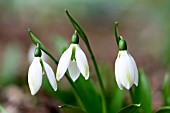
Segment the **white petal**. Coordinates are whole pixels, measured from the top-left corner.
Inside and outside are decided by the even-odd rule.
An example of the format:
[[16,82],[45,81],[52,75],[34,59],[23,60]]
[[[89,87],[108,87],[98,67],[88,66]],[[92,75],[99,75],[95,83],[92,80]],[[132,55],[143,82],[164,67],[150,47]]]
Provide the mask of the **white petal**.
[[70,44],[70,46],[62,55],[59,61],[58,67],[57,68],[56,77],[58,81],[63,77],[70,63],[72,51],[72,47]]
[[119,72],[122,71],[120,69],[121,67],[119,65],[119,58],[117,58],[115,64],[115,76],[118,87],[122,90],[123,90],[123,87],[119,79],[119,76],[121,76]]
[[75,61],[71,61],[69,66],[68,69],[71,79],[72,77],[73,82],[75,82],[79,76],[80,74],[80,72],[77,66],[77,63]]
[[130,88],[133,84],[134,77],[133,74],[133,66],[131,62],[130,63],[130,59],[127,53],[127,51],[121,51],[119,52],[120,54],[119,62],[120,60],[119,64],[120,62],[120,70],[122,71],[119,72],[121,76],[119,76],[119,79],[122,84],[126,89],[130,89]]
[[135,85],[138,86],[138,71],[135,61],[131,55],[129,54],[130,57],[133,64],[134,74],[135,77],[134,82]]
[[54,73],[51,67],[44,61],[43,60],[44,69],[45,67],[45,72],[48,78],[50,83],[54,90],[55,92],[57,89],[57,85]]
[[28,73],[28,82],[30,90],[32,95],[35,95],[37,93],[40,88],[42,84],[42,68],[40,62],[40,57],[35,57],[32,63],[29,68]]
[[77,45],[76,50],[76,59],[77,65],[80,71],[85,78],[87,80],[89,77],[89,66],[87,60],[87,59],[84,53],[79,46],[80,45]]

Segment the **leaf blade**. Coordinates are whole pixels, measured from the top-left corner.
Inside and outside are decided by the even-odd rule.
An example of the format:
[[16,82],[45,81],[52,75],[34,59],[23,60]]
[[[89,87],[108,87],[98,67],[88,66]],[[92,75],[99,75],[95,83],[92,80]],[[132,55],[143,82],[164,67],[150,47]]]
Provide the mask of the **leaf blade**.
[[65,104],[61,106],[58,107],[61,109],[62,113],[87,113],[80,108],[75,106]]
[[166,106],[161,108],[157,111],[155,112],[157,113],[170,113],[170,106]]
[[141,113],[141,111],[140,104],[133,104],[128,106],[127,106],[118,111],[117,113],[139,113],[137,112]]
[[170,83],[169,82],[170,78],[168,73],[167,73],[164,78],[163,87],[163,93],[162,91],[163,95],[163,100],[164,98],[163,102],[164,100],[164,106],[170,106],[170,94],[169,96],[170,92],[170,86],[169,88]]
[[136,104],[139,104],[140,102],[141,106],[141,107],[145,113],[151,113],[152,111],[152,103],[151,90],[148,79],[147,78],[143,70],[140,70],[139,73],[139,84],[136,88],[135,86],[135,96]]

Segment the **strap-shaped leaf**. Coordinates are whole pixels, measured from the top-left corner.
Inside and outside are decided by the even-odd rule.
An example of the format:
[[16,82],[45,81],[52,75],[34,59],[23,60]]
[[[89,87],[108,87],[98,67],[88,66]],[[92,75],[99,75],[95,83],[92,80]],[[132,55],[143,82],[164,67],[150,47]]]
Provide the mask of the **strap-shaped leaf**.
[[141,104],[134,104],[130,105],[121,109],[121,110],[116,113],[142,113],[142,111],[140,105]]
[[149,82],[143,70],[140,70],[139,73],[139,82],[137,87],[135,87],[135,94],[134,92],[135,96],[135,100],[134,98],[136,104],[139,104],[140,102],[141,106],[141,107],[145,113],[151,113],[152,111],[152,102],[151,98],[152,100],[151,94],[151,90]]
[[114,93],[115,93],[111,102],[110,108],[110,112],[112,113],[116,113],[120,108],[122,108],[125,94],[125,91],[124,90],[120,90],[117,86],[114,91]]
[[60,110],[61,108],[62,113],[87,113],[80,108],[75,106],[64,104],[66,105],[59,106]]
[[100,97],[97,92],[95,88],[94,87],[95,85],[93,83],[90,79],[86,80],[84,78],[81,74],[76,82],[75,81],[75,86],[76,86],[79,93],[80,93],[79,95],[83,98],[81,98],[85,108],[88,113],[102,113],[101,102],[102,104]]
[[165,107],[160,108],[157,112],[156,110],[156,113],[170,113],[170,106],[167,106]]

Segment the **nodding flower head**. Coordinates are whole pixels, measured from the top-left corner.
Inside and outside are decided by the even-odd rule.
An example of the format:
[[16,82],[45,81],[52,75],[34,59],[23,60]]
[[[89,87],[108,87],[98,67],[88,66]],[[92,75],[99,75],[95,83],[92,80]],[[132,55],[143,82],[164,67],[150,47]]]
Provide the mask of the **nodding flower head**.
[[89,77],[89,67],[87,59],[84,53],[81,48],[80,49],[78,42],[79,44],[79,38],[76,32],[75,32],[72,37],[72,42],[69,47],[62,55],[59,61],[58,68],[57,67],[56,77],[58,81],[62,78],[67,70],[68,69],[70,76],[74,82],[76,81],[80,74],[81,73],[84,77],[87,80]]
[[127,46],[126,42],[123,38],[123,37],[119,35],[118,28],[118,22],[115,22],[115,36],[117,44],[119,51],[115,64],[115,75],[116,81],[118,85],[118,86],[122,91],[123,87],[124,87],[129,90],[134,83],[137,87],[138,85],[138,70],[135,62],[133,58],[129,53],[127,50]]
[[129,90],[134,83],[137,87],[138,85],[138,70],[135,62],[133,58],[128,52],[127,50],[122,50],[124,51],[119,51],[115,64],[115,71],[116,81],[118,85],[118,86],[122,91],[123,87],[124,87]]
[[39,47],[38,47],[35,49],[33,62],[31,64],[28,71],[28,82],[30,90],[32,95],[35,95],[38,91],[40,88],[42,84],[42,78],[43,74],[46,74],[48,79],[49,79],[49,81],[51,85],[56,92],[57,88],[57,84],[56,82],[54,73],[52,69],[41,57],[42,53],[41,55],[41,51]]

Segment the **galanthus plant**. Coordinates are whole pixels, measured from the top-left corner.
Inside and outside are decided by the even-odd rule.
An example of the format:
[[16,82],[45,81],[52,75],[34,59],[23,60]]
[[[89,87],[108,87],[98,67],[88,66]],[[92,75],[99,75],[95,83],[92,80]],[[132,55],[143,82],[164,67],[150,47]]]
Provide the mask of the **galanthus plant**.
[[138,85],[138,70],[135,62],[133,58],[127,50],[127,46],[126,42],[123,38],[122,36],[119,36],[118,31],[118,24],[116,21],[115,25],[116,23],[115,27],[116,25],[115,29],[116,31],[115,35],[116,33],[116,39],[119,50],[119,51],[115,64],[115,75],[116,81],[118,85],[118,86],[122,91],[123,87],[124,87],[129,90],[133,84],[134,83],[137,87]]
[[[135,60],[133,58],[127,50],[127,45],[125,39],[119,35],[118,28],[118,24],[119,23],[115,22],[115,37],[119,51],[118,54],[117,59],[115,59],[115,70],[111,70],[107,69],[104,73],[99,67],[97,63],[88,39],[86,35],[82,29],[66,10],[66,13],[75,30],[75,32],[72,37],[70,46],[63,52],[59,60],[56,59],[48,50],[38,38],[30,29],[28,30],[31,40],[37,47],[34,53],[34,59],[28,70],[28,82],[30,90],[32,95],[36,94],[40,88],[42,83],[42,77],[45,73],[51,85],[56,92],[54,93],[63,103],[65,102],[66,104],[58,106],[62,113],[152,113],[152,104],[151,89],[149,83],[145,74],[143,70],[138,70]],[[64,93],[59,90],[57,92],[57,85],[56,80],[60,82],[62,77],[66,77],[72,88],[74,96],[70,101],[64,101],[71,96]],[[170,77],[166,76],[164,84],[164,105],[168,107],[163,107],[155,113],[170,113],[170,104],[168,101],[169,97],[167,92],[169,91],[169,78]],[[52,59],[57,66],[56,75],[56,79],[52,69],[41,57],[42,51]],[[88,62],[86,55],[80,47],[79,42],[79,36],[86,46],[90,56],[93,65],[88,66]],[[127,102],[124,102],[124,99],[126,88],[129,92],[131,100],[131,104],[127,106]],[[89,79],[89,75],[92,76],[92,74],[96,75],[93,80]],[[112,81],[109,83],[114,84],[108,87],[109,81]],[[94,72],[90,72],[91,68],[93,68]],[[47,87],[45,91],[50,91]]]

